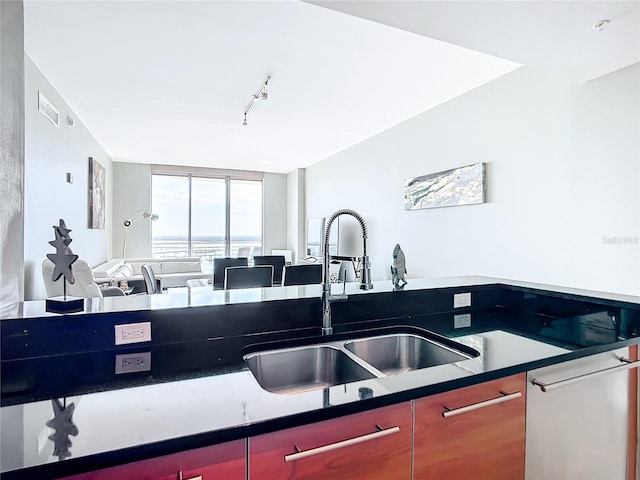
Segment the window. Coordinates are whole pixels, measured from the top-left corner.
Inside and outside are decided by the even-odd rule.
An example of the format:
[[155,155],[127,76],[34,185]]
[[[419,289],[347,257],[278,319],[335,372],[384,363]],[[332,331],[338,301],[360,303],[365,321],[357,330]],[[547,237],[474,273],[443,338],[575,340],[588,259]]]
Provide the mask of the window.
[[213,272],[213,258],[244,256],[249,257],[262,254],[262,181],[237,178],[228,175],[223,177],[207,176],[188,173],[182,174],[152,173],[152,209],[161,218],[152,224],[152,257],[202,257],[202,267],[204,272]]

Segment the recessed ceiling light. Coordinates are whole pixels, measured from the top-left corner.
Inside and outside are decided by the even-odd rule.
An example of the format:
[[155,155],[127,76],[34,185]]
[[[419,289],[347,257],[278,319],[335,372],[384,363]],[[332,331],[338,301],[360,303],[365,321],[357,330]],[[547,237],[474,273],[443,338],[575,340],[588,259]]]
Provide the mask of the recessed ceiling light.
[[604,19],[592,25],[592,28],[597,31],[601,31],[611,22],[608,20]]
[[258,163],[268,165],[273,164],[273,161],[265,160],[258,160]]

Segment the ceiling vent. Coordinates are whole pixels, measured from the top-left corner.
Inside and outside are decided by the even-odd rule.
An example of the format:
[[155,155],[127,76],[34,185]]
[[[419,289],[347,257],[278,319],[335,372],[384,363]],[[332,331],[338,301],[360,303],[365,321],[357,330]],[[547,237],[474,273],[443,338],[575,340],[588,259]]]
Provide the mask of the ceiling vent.
[[43,94],[39,90],[38,95],[38,108],[41,113],[50,121],[57,127],[59,127],[59,113],[57,109],[51,104]]

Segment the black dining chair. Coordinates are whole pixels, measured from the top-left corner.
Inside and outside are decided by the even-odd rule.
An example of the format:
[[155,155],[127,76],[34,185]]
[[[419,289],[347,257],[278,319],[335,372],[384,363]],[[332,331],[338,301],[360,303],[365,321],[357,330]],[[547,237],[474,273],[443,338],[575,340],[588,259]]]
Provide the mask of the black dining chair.
[[252,267],[245,266],[229,267],[225,268],[225,274],[224,289],[254,288],[259,287],[271,287],[273,280],[273,265],[261,265]]
[[283,271],[285,264],[285,257],[282,255],[267,255],[263,256],[254,256],[254,265],[273,265],[273,286],[282,286],[282,281]]
[[248,258],[244,257],[232,258],[227,257],[225,258],[214,258],[213,279],[213,289],[224,289],[225,270],[227,267],[244,266],[248,266]]
[[322,282],[322,264],[303,264],[297,265],[285,266],[283,277],[283,286],[313,284],[318,284]]
[[147,264],[143,264],[141,267],[141,270],[144,280],[147,295],[148,294],[155,294],[159,293],[155,276],[151,265]]

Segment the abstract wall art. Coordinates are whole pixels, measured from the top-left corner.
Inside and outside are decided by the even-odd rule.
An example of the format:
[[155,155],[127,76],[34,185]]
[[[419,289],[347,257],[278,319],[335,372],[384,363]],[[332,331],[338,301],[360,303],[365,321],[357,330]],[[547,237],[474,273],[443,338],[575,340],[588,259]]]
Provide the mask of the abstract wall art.
[[106,192],[105,187],[106,182],[105,177],[106,176],[105,169],[95,160],[89,156],[89,185],[88,200],[89,204],[88,217],[88,229],[105,229],[105,196]]
[[405,210],[413,210],[485,203],[485,168],[483,162],[440,172],[406,179],[404,183],[404,200]]

